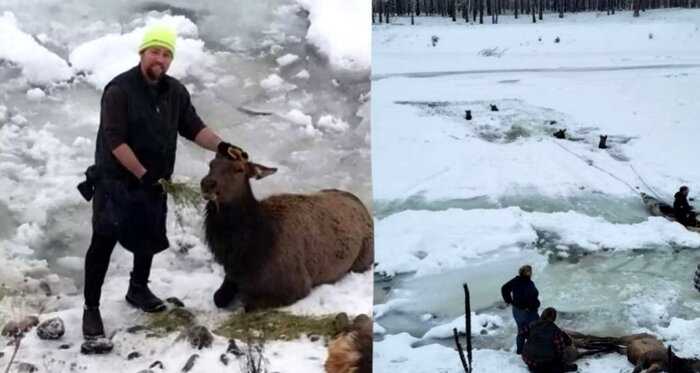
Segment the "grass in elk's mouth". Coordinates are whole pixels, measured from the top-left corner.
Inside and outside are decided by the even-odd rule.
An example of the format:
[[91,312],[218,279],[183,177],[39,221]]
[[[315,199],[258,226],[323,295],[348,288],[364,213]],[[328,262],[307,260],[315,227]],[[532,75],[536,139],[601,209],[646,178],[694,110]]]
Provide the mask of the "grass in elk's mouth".
[[159,182],[167,194],[171,195],[175,204],[180,205],[198,206],[203,200],[199,188],[188,183],[176,182],[161,179]]
[[284,312],[272,310],[248,313],[238,313],[231,316],[213,331],[215,333],[230,338],[244,340],[250,336],[252,332],[267,340],[293,340],[305,336],[332,337],[342,330],[342,326],[336,320],[336,315],[317,316],[305,316],[295,315]]

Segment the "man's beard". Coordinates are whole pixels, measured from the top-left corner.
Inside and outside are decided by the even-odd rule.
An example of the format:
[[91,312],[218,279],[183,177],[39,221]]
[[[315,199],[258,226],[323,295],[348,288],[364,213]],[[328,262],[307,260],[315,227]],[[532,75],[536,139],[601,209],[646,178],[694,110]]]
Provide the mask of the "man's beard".
[[[150,80],[154,81],[158,81],[164,74],[165,73],[164,68],[162,65],[156,64],[152,65],[146,69],[146,74]],[[160,73],[156,72],[155,66],[160,68]]]

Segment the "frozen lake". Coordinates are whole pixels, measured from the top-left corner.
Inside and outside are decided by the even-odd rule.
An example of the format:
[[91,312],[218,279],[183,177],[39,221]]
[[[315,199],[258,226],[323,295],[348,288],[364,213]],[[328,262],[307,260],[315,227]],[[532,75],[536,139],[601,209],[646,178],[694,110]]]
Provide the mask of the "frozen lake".
[[[694,342],[700,318],[700,298],[691,281],[700,257],[700,236],[662,219],[648,217],[638,192],[657,193],[668,202],[681,184],[698,192],[700,177],[693,164],[699,140],[695,128],[699,112],[700,52],[697,47],[700,12],[693,10],[650,11],[638,19],[625,12],[609,17],[587,13],[549,19],[534,25],[508,18],[495,25],[465,25],[436,17],[418,18],[416,27],[397,17],[394,25],[375,25],[373,37],[373,178],[378,251],[375,291],[375,316],[378,329],[375,358],[384,369],[402,369],[419,365],[446,372],[462,371],[451,338],[451,326],[463,326],[464,302],[461,285],[469,282],[472,308],[478,314],[474,342],[483,371],[523,371],[525,365],[513,352],[515,329],[510,310],[503,308],[499,287],[515,275],[522,264],[532,264],[543,307],[552,306],[561,311],[559,325],[592,334],[617,335],[649,331],[662,337],[685,357],[700,356],[700,345]],[[633,368],[621,356],[583,360],[581,372],[618,372]],[[608,135],[608,149],[597,149],[600,135]],[[558,130],[566,130],[566,140],[552,137]],[[433,34],[440,39],[435,47],[429,43]],[[438,360],[425,358],[445,354]]]

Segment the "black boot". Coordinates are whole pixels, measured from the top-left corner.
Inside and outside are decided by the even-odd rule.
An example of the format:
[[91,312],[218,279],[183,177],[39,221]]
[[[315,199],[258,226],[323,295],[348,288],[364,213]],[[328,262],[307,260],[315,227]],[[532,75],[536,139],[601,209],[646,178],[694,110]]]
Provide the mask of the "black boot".
[[577,364],[566,364],[565,363],[563,372],[574,372],[578,371],[578,367]]
[[91,340],[91,339],[104,338],[105,336],[103,324],[100,312],[98,307],[92,307],[84,306],[84,310],[82,322],[82,330],[84,339]]
[[223,308],[229,305],[234,299],[238,291],[237,285],[233,282],[225,279],[223,283],[215,293],[213,297],[215,303],[218,308]]
[[138,284],[130,280],[130,283],[126,297],[127,302],[145,312],[159,312],[164,311],[166,307],[162,300],[155,296],[145,284]]

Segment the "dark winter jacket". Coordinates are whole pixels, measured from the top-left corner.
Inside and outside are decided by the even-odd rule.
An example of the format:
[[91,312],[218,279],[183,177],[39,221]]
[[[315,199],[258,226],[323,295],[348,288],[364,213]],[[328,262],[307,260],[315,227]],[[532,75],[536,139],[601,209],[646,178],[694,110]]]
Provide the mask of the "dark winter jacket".
[[143,77],[140,68],[136,66],[114,78],[106,87],[102,98],[100,122],[96,143],[95,164],[99,177],[96,183],[93,205],[93,231],[100,234],[116,237],[122,246],[133,252],[146,252],[155,253],[166,249],[169,245],[166,235],[166,222],[167,206],[165,194],[149,186],[144,186],[117,160],[112,151],[121,144],[127,144],[145,168],[155,179],[171,177],[173,171],[178,133],[192,141],[204,126],[191,104],[189,94],[183,85],[173,78],[165,75],[155,87],[148,84]]
[[561,361],[564,349],[566,345],[571,345],[571,339],[558,328],[555,323],[545,320],[539,320],[532,323],[528,328],[526,340],[523,350],[523,359],[529,366],[533,366],[547,362]]
[[153,177],[168,179],[172,174],[174,166],[178,132],[191,141],[204,126],[191,103],[189,94],[184,86],[174,78],[165,75],[156,86],[149,85],[145,80],[138,65],[114,78],[105,88],[101,103],[102,104],[100,122],[96,144],[95,163],[100,169],[103,177],[124,180],[131,180],[135,178],[111,153],[118,146],[125,143],[132,149],[137,158]]
[[515,307],[535,311],[539,308],[540,304],[538,298],[539,292],[530,278],[522,276],[517,276],[502,286],[501,291],[503,299],[506,303],[512,304]]
[[674,210],[674,214],[678,217],[679,216],[686,217],[688,213],[692,211],[692,207],[689,204],[687,198],[683,193],[679,191],[679,192],[675,193],[673,206]]

